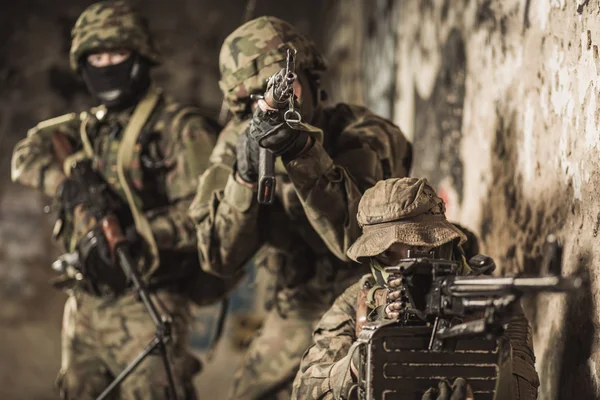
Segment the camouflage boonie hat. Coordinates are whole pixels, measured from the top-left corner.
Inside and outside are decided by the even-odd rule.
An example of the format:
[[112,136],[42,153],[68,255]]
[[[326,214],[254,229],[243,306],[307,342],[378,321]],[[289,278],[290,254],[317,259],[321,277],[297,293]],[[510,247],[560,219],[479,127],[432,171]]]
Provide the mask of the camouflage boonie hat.
[[155,65],[160,64],[160,57],[155,44],[149,31],[147,20],[143,17],[131,6],[124,1],[102,1],[89,6],[80,16],[72,30],[72,43],[70,51],[70,67],[77,72],[80,58],[85,55],[98,50],[127,49],[137,52],[148,59]]
[[296,59],[296,71],[306,70],[321,71],[326,69],[326,63],[322,55],[311,40],[299,33],[292,25],[278,18],[269,16],[264,16],[250,21],[238,28],[226,38],[221,48],[219,59],[219,66],[221,74],[220,87],[230,110],[238,116],[246,111],[250,94],[265,91],[267,79],[284,67],[288,48],[297,50]]
[[347,251],[348,257],[357,262],[359,258],[376,256],[382,253],[395,243],[402,243],[413,246],[437,247],[456,239],[462,244],[468,239],[456,226],[446,220],[444,202],[429,184],[426,179],[406,178],[394,178],[377,182],[375,186],[366,191],[360,201],[357,216],[359,224],[363,228],[363,233]]

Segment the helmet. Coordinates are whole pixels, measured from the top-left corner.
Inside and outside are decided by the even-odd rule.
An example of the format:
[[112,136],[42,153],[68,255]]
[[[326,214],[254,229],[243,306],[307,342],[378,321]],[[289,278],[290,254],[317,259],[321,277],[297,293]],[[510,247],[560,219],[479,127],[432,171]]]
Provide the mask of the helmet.
[[70,65],[74,72],[78,70],[81,57],[97,50],[106,50],[124,48],[135,51],[147,59],[154,65],[160,64],[160,57],[155,44],[149,32],[147,21],[134,9],[124,1],[111,1],[98,2],[90,6],[81,14],[72,30],[72,43],[70,51]]
[[221,48],[219,59],[221,78],[219,84],[230,110],[239,116],[246,112],[251,93],[265,91],[267,79],[285,66],[287,48],[296,49],[296,67],[298,71],[303,70],[322,71],[326,69],[326,63],[324,58],[312,41],[298,32],[292,25],[278,18],[269,16],[264,16],[250,21],[238,28],[226,38]]

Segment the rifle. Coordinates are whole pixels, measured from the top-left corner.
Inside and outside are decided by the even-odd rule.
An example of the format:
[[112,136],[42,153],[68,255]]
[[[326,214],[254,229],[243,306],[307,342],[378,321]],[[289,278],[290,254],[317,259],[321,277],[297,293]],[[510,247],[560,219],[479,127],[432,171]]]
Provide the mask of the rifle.
[[[144,283],[136,267],[136,263],[129,251],[129,244],[114,211],[120,201],[97,171],[92,168],[91,159],[75,160],[70,167],[70,178],[76,180],[83,190],[81,194],[86,209],[98,222],[104,237],[108,244],[114,263],[120,266],[126,278],[130,281],[147,310],[156,327],[156,332],[154,337],[148,345],[142,351],[109,385],[96,399],[103,400],[121,384],[148,355],[158,349],[162,357],[169,384],[170,385],[165,397],[173,400],[177,399],[173,374],[173,369],[167,353],[167,345],[171,340],[171,319],[166,316],[161,316]],[[56,131],[52,137],[54,152],[57,161],[64,163],[72,151],[72,147],[67,138]]]
[[[511,398],[512,372],[510,346],[502,336],[512,308],[524,294],[569,292],[581,288],[584,282],[580,276],[529,276],[499,277],[485,276],[481,271],[490,272],[495,266],[489,257],[477,256],[469,262],[474,268],[474,276],[458,276],[459,263],[455,261],[417,257],[402,260],[398,265],[384,268],[388,280],[401,279],[401,286],[391,290],[400,290],[402,294],[399,320],[381,320],[365,325],[359,334],[357,345],[360,357],[358,384],[359,398],[368,400],[384,398],[385,394],[395,399],[415,399],[443,378],[452,380],[460,376],[467,379],[474,391],[476,399],[500,399]],[[561,253],[555,240],[546,242],[546,252],[555,257],[546,257],[546,262],[554,262]],[[381,286],[383,275],[376,275],[377,281]]]
[[[269,107],[282,111],[287,108],[284,114],[284,121],[292,127],[301,121],[301,116],[294,108],[294,97],[293,84],[297,78],[295,70],[295,60],[296,50],[287,49],[286,67],[269,78],[267,86],[267,90],[263,98]],[[259,154],[258,202],[261,204],[272,204],[276,187],[274,167],[274,156],[270,150],[260,147]]]

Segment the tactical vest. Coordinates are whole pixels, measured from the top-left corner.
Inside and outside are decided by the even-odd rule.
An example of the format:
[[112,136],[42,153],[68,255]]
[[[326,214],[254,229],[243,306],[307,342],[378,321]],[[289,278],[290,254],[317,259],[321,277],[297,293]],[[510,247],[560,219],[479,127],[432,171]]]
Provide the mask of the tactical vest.
[[[110,161],[114,172],[108,179],[126,201],[138,233],[145,241],[150,255],[140,267],[147,282],[159,267],[159,251],[149,222],[142,209],[142,201],[137,191],[141,177],[131,166],[139,160],[141,151],[140,138],[153,119],[153,114],[161,104],[163,96],[161,90],[152,87],[136,107],[122,132],[115,159]],[[79,114],[73,113],[42,122],[29,132],[29,136],[43,131],[54,130],[62,124],[73,122],[79,125],[79,139],[82,145],[81,150],[67,156],[63,164],[63,172],[69,176],[73,162],[83,159],[97,159],[88,127],[96,121],[100,121],[106,116],[106,109],[101,106]],[[197,274],[186,283],[189,298],[198,305],[204,305],[224,296],[232,289],[239,279],[226,281],[203,272],[198,262],[198,256],[190,255],[193,263],[191,267]],[[182,107],[175,112],[165,128],[170,132],[178,132],[185,118],[191,115],[201,115],[195,107]],[[213,148],[206,148],[206,154],[187,154],[188,159],[202,158],[207,160]],[[56,286],[69,287],[64,279],[58,282]]]

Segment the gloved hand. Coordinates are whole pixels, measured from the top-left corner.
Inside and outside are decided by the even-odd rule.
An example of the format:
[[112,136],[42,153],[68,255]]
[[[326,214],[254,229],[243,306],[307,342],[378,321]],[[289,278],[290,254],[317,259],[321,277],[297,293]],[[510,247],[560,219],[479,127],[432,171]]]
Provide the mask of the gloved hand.
[[251,137],[247,128],[239,137],[236,146],[237,168],[237,173],[242,180],[249,183],[253,183],[257,181],[258,177],[259,151],[259,146],[256,140]]
[[473,394],[471,389],[464,378],[456,378],[451,387],[449,383],[446,379],[440,381],[437,388],[431,388],[426,391],[422,397],[422,400],[474,400]]
[[250,136],[256,140],[260,146],[269,149],[276,156],[281,156],[287,160],[291,160],[297,157],[306,146],[309,136],[306,131],[291,129],[284,120],[284,110],[269,110],[263,111],[260,106],[260,102],[265,102],[261,100],[253,115],[253,118],[249,128]]
[[83,235],[77,242],[77,249],[79,253],[80,261],[88,270],[91,265],[114,265],[108,243],[102,231],[100,226],[96,226]]
[[78,182],[74,180],[69,178],[65,178],[59,185],[56,192],[56,198],[59,202],[63,210],[72,214],[77,205],[83,204],[83,198],[82,194],[84,190]]
[[[100,226],[93,217],[89,217],[82,207],[77,207],[76,211],[76,215],[83,214],[77,218],[86,221],[86,224],[82,225],[81,229],[85,229],[84,226],[89,228],[86,233],[80,236],[76,246],[83,275],[86,281],[99,294],[106,293],[122,293],[128,286],[128,280],[122,268],[116,263],[107,240]],[[133,250],[141,240],[134,227],[130,229],[126,229],[125,233],[130,249]]]

